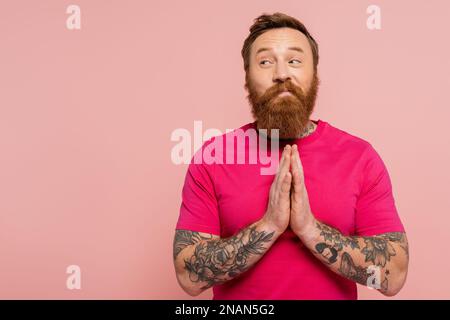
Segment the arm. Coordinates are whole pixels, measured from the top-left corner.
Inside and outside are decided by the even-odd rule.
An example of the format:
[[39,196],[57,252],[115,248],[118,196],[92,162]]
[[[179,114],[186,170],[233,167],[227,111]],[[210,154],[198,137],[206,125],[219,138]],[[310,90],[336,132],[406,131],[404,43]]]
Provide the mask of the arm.
[[222,239],[211,234],[201,233],[184,230],[176,230],[174,242],[174,261],[177,278],[180,285],[187,293],[194,296],[199,294],[204,290],[216,284],[220,284],[236,277],[254,265],[267,251],[281,234],[285,231],[289,224],[290,214],[290,188],[293,177],[289,171],[290,165],[290,149],[288,145],[283,151],[279,168],[270,189],[267,209],[263,217],[230,237]]
[[382,293],[388,296],[396,295],[403,286],[406,279],[409,259],[407,238],[405,233],[395,232],[366,237],[360,236],[345,236],[339,231],[315,219],[310,207],[308,196],[304,181],[303,169],[297,148],[295,145],[291,156],[293,183],[293,189],[291,195],[291,216],[290,225],[293,230],[309,250],[333,271],[355,282],[378,289]]
[[188,294],[195,296],[214,285],[223,283],[236,277],[250,268],[265,254],[281,233],[272,228],[262,219],[235,233],[236,234],[230,237],[222,239],[216,235],[185,230],[176,230],[174,242],[174,261],[177,278],[180,285]]
[[303,233],[297,234],[305,245],[314,255],[333,271],[351,280],[363,285],[375,288],[386,296],[392,296],[398,293],[403,286],[406,279],[409,259],[407,238],[405,233],[395,232],[382,234],[368,237],[354,236],[346,236],[337,230],[321,222],[315,220],[309,227],[304,229]]

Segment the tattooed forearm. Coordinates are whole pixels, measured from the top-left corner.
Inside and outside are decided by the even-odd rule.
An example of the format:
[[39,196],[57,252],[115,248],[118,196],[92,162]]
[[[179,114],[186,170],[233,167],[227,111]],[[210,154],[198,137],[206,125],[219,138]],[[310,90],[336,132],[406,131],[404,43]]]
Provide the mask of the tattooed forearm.
[[202,240],[210,240],[213,238],[212,235],[208,234],[201,234],[198,232],[186,230],[176,230],[173,247],[173,255],[174,261],[178,255],[184,248],[188,246],[199,242]]
[[272,233],[260,232],[253,226],[242,231],[235,236],[230,238],[203,242],[196,246],[194,254],[190,258],[185,260],[185,268],[189,273],[191,282],[204,282],[207,284],[201,289],[205,289],[234,277],[243,272],[248,268],[247,259],[252,255],[260,255],[265,251],[264,243],[269,242],[274,234]]
[[[376,271],[367,267],[362,267],[355,264],[350,254],[345,251],[342,255],[341,262],[339,269],[340,274],[349,279],[366,286],[377,287],[377,279],[373,276]],[[379,285],[378,289],[382,292],[387,292],[388,288],[388,282],[389,270],[386,269],[384,279]],[[369,280],[372,278],[372,281]]]
[[365,243],[365,247],[361,251],[365,257],[365,262],[370,262],[378,266],[385,267],[387,262],[391,260],[391,257],[396,255],[396,251],[392,245],[389,241],[382,237],[363,237]]
[[[364,285],[368,285],[372,286],[372,284],[383,293],[392,292],[388,285],[393,278],[397,289],[402,287],[409,258],[408,251],[408,242],[404,233],[398,232],[386,233],[374,236],[367,237],[357,236],[345,236],[338,230],[318,221],[316,221],[316,228],[311,232],[315,235],[309,235],[306,239],[302,239],[310,250],[333,271],[351,280]],[[404,254],[399,254],[402,250]]]
[[345,251],[342,255],[339,270],[340,273],[346,277],[358,283],[365,285],[367,284],[367,281],[370,275],[368,272],[367,268],[361,267],[356,265],[350,255]]
[[193,249],[182,256],[183,260],[183,268],[188,274],[190,281],[199,285],[202,290],[227,281],[235,277],[249,269],[267,250],[275,240],[274,232],[266,229],[257,222],[240,231],[236,235],[222,239],[200,239],[196,236],[181,232],[176,237],[174,248],[176,257],[182,249],[194,243]]
[[357,240],[351,237],[345,237],[337,230],[323,223],[317,222],[317,227],[320,231],[320,236],[322,236],[324,241],[329,243],[331,245],[337,250],[340,251],[345,247],[350,246],[352,249],[357,248],[359,249],[359,245]]
[[389,241],[396,243],[400,244],[399,245],[405,253],[408,258],[409,258],[409,251],[408,242],[405,234],[400,232],[394,232],[390,233],[386,233],[379,236]]
[[326,244],[328,243],[322,242],[320,243],[319,243],[315,246],[315,250],[319,253],[325,258],[326,258],[329,264],[333,263],[337,261],[338,254],[338,250],[337,250],[331,245]]

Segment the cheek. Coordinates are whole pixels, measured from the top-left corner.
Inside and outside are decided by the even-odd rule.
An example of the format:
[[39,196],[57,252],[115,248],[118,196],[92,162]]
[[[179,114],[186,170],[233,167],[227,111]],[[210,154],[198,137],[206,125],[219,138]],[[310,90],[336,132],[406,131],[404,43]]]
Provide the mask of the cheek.
[[303,90],[305,91],[306,90],[309,88],[311,82],[305,74],[299,74],[293,76],[293,82]]
[[263,95],[270,86],[265,85],[263,84],[259,84],[256,88],[257,91],[260,96]]
[[264,94],[266,91],[268,89],[273,85],[271,76],[266,72],[263,72],[261,69],[259,72],[251,69],[250,72],[250,79],[253,87],[257,92],[260,95]]
[[306,92],[310,89],[313,81],[314,75],[314,73],[312,72],[309,74],[304,74],[302,78],[302,89]]

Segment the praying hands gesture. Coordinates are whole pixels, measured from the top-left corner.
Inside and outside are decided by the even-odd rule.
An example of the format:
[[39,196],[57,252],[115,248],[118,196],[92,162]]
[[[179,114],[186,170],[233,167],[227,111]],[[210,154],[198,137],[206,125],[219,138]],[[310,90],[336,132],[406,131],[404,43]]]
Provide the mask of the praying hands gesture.
[[293,232],[300,236],[305,233],[314,226],[315,220],[310,208],[308,196],[304,181],[303,169],[298,151],[297,145],[286,145],[283,151],[278,170],[270,190],[269,201],[268,207],[264,219],[268,223],[272,225],[274,229],[280,233],[284,232],[289,225]]
[[300,237],[308,232],[315,224],[315,219],[310,207],[308,195],[305,185],[303,169],[297,146],[294,144],[291,149],[290,161],[291,165],[292,183],[290,197],[291,202],[290,215],[290,226],[293,232],[297,234]]

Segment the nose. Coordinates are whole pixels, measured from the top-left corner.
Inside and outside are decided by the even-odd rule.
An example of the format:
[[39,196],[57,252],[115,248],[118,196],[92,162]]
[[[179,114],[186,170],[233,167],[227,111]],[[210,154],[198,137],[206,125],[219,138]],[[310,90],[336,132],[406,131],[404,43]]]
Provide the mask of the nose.
[[290,76],[289,72],[287,68],[284,64],[280,63],[279,63],[274,70],[273,78],[273,82],[278,83],[282,83],[288,80],[292,80]]

